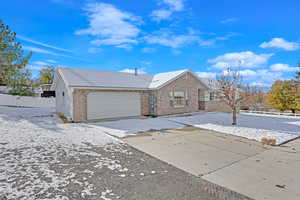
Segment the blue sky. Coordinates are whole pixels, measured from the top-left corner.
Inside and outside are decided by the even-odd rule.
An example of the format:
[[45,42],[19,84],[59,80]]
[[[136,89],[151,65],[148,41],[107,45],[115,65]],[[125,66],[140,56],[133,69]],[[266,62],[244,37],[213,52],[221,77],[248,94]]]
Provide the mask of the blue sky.
[[184,69],[190,69],[196,72],[201,76],[211,77],[229,67],[238,67],[244,76],[244,80],[252,84],[268,86],[276,79],[288,79],[293,77],[300,57],[300,2],[296,0],[275,1],[271,0],[254,0],[250,1],[230,0],[223,1],[217,0],[149,0],[145,1],[131,0],[107,0],[103,1],[83,0],[9,0],[1,3],[0,7],[1,11],[0,18],[18,34],[18,38],[23,45],[25,50],[34,52],[30,65],[33,70],[34,74],[47,63],[59,66],[130,72],[134,68],[139,68],[141,73],[156,73]]

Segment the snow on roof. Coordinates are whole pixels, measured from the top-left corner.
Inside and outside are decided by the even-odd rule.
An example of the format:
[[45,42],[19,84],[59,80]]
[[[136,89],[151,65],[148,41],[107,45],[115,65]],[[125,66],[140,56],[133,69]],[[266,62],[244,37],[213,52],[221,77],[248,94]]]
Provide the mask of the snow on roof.
[[94,87],[121,88],[144,89],[152,89],[160,87],[179,76],[184,73],[189,70],[183,70],[163,73],[155,74],[157,75],[142,74],[134,75],[136,74],[121,72],[106,71],[96,70],[78,69],[74,68],[63,68],[61,67],[57,69],[68,86],[79,87]]
[[156,88],[161,86],[177,77],[182,74],[188,71],[189,70],[182,70],[178,71],[174,71],[172,72],[161,73],[154,75],[151,82],[149,86],[149,88]]
[[71,86],[86,87],[111,87],[116,88],[114,87],[123,88],[147,88],[151,81],[152,75],[143,74],[135,75],[130,73],[118,72],[108,71],[92,70],[72,68],[58,68],[59,71],[63,78],[67,83],[67,85]]
[[204,83],[209,89],[213,90],[217,90],[221,87],[219,87],[219,84],[217,80],[218,79],[211,78],[199,77],[199,78],[203,84]]

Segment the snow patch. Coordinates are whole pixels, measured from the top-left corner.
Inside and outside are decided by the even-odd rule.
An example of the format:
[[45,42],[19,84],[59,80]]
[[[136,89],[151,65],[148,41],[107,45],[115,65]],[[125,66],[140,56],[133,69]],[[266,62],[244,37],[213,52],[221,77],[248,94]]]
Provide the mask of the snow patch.
[[[0,159],[0,194],[4,194],[9,199],[32,199],[38,196],[42,196],[47,200],[53,199],[69,200],[67,196],[61,195],[65,187],[72,183],[76,183],[83,187],[80,195],[84,198],[94,195],[95,188],[93,184],[89,183],[86,178],[77,180],[77,174],[67,167],[62,167],[64,165],[59,158],[66,157],[71,157],[75,160],[80,160],[80,156],[88,157],[99,166],[105,166],[112,170],[119,169],[123,169],[118,160],[105,157],[94,151],[93,147],[99,147],[110,152],[118,151],[116,152],[128,153],[123,142],[88,124],[63,124],[53,113],[53,109],[43,108],[16,108],[0,106],[0,136],[1,140],[0,145],[1,152]],[[94,172],[86,169],[82,172],[92,177]],[[50,166],[55,166],[64,171],[59,173]]]
[[231,114],[227,113],[202,113],[196,115],[185,117],[169,117],[168,119],[171,121],[206,129],[228,134],[234,135],[251,139],[256,140],[260,142],[262,138],[275,139],[277,146],[281,144],[296,138],[300,136],[300,119],[290,118],[283,118],[268,116],[259,116],[239,114],[238,117],[238,126],[231,126],[232,118]]

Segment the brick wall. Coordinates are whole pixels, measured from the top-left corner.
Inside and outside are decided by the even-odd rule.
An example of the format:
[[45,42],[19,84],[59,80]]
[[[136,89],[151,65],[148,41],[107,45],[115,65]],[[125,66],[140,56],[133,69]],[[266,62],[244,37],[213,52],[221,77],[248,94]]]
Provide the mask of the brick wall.
[[73,113],[74,119],[72,119],[76,122],[86,121],[87,119],[87,94],[91,92],[91,90],[77,89],[76,88],[73,92]]
[[149,111],[150,107],[149,109],[149,92],[145,91],[143,91],[139,94],[141,94],[141,115],[146,116],[148,116],[150,114]]
[[[203,90],[205,90],[205,87],[201,84],[197,78],[193,76],[190,72],[189,72],[184,75],[180,77],[176,80],[165,86],[157,91],[157,115],[165,115],[172,114],[185,113],[194,112],[198,111],[199,104],[198,103],[198,89]],[[170,105],[170,100],[169,93],[173,90],[184,91],[188,91],[189,100],[189,104],[183,107],[177,108]]]
[[130,90],[108,90],[90,89],[74,89],[73,94],[73,107],[74,121],[77,122],[87,121],[87,96],[89,93],[98,92],[136,92],[140,93],[141,97],[141,115],[149,115],[149,104],[148,91]]
[[[150,91],[128,90],[109,90],[87,89],[74,89],[73,94],[73,107],[74,121],[77,122],[83,121],[87,121],[87,94],[94,92],[139,92],[141,96],[141,115],[145,116],[153,114],[156,115],[165,115],[183,113],[195,112],[199,110],[198,95],[198,89],[205,90],[205,87],[200,83],[198,79],[188,72],[188,73],[180,77],[176,80],[156,91]],[[184,91],[188,91],[189,100],[189,104],[183,107],[177,108],[170,105],[170,100],[169,93],[173,90]],[[149,96],[150,92],[156,96],[156,105],[154,111],[154,113],[150,113]]]

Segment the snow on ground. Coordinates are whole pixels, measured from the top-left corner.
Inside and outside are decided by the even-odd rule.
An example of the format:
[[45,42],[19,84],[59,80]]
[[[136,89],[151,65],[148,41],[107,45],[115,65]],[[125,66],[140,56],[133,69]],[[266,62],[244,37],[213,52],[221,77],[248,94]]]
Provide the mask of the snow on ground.
[[93,184],[86,181],[79,181],[75,179],[79,176],[70,169],[64,169],[63,173],[53,170],[53,166],[65,165],[61,162],[61,158],[66,157],[78,160],[81,155],[91,159],[95,169],[105,167],[114,170],[123,172],[123,168],[119,161],[113,158],[104,156],[94,151],[94,147],[101,147],[107,151],[112,151],[124,153],[130,153],[123,147],[123,143],[114,137],[110,136],[87,124],[64,124],[56,117],[52,114],[52,110],[47,108],[16,108],[0,106],[0,199],[3,194],[9,199],[35,199],[38,197],[43,197],[43,199],[69,199],[63,195],[62,188],[75,181],[77,181],[82,187],[82,196],[93,195]]
[[171,121],[202,128],[224,133],[243,137],[254,140],[261,141],[262,138],[275,139],[278,145],[293,139],[300,137],[300,118],[294,118],[265,116],[238,114],[238,126],[231,126],[232,120],[232,115],[228,113],[200,113],[192,116],[184,117],[173,117],[167,118]]
[[185,125],[180,124],[169,120],[166,118],[149,118],[145,119],[129,119],[125,120],[109,121],[96,123],[92,124],[100,130],[112,135],[119,137],[124,137],[147,131],[155,130],[172,129],[179,128],[183,128]]
[[[104,199],[108,200],[123,199],[129,199],[134,194],[137,199],[154,199],[162,199],[177,199],[178,194],[184,199],[191,197],[195,199],[201,195],[207,196],[206,190],[201,190],[202,186],[207,188],[207,183],[193,177],[143,153],[130,148],[119,140],[107,134],[107,129],[116,134],[125,135],[155,129],[179,128],[186,126],[179,123],[171,121],[167,118],[120,121],[91,124],[64,124],[53,114],[53,110],[45,108],[17,108],[0,106],[0,199],[9,199],[27,200],[34,199],[57,200],[86,199]],[[165,190],[177,192],[166,193]]]
[[1,143],[6,143],[5,147],[13,148],[27,146],[30,144],[35,145],[46,145],[53,142],[67,146],[78,145],[82,145],[85,143],[89,143],[93,145],[99,145],[103,146],[110,143],[120,143],[120,141],[106,134],[93,126],[84,123],[72,124],[63,124],[51,111],[53,110],[46,108],[22,108],[0,107],[1,138]]
[[202,113],[195,113],[190,116],[172,116],[143,119],[132,119],[104,122],[94,123],[93,126],[97,127],[99,130],[118,137],[124,137],[152,130],[156,130],[180,128],[188,125],[234,135],[256,140],[260,142],[262,138],[275,139],[278,145],[296,138],[300,136],[300,118],[282,116],[284,117],[275,116],[240,114],[238,116],[238,126],[232,126],[232,115],[227,113],[207,112]]
[[293,116],[291,112],[290,114],[292,115],[285,115],[281,114],[283,115],[275,114],[271,114],[259,113],[255,113],[241,112],[241,114],[246,115],[262,116],[271,117],[286,118],[293,119],[297,119],[295,120],[299,119],[300,121],[300,116]]

